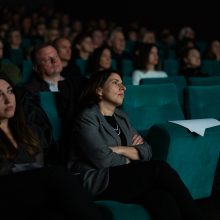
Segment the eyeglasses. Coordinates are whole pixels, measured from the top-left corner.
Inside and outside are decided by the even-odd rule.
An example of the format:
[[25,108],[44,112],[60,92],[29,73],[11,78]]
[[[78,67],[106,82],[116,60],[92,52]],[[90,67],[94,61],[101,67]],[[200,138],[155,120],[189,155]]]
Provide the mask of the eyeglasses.
[[42,59],[40,62],[44,64],[49,64],[54,63],[58,61],[60,59],[58,55],[56,55],[58,56],[50,57],[47,59]]

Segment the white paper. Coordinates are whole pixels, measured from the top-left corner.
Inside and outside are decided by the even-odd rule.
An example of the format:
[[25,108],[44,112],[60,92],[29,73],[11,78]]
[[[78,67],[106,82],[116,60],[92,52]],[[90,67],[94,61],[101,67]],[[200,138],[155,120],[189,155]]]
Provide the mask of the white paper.
[[220,125],[220,121],[217,120],[213,118],[206,118],[204,119],[194,119],[184,120],[170,121],[168,122],[174,123],[187,128],[192,132],[194,132],[202,136],[204,136],[206,128],[208,128]]

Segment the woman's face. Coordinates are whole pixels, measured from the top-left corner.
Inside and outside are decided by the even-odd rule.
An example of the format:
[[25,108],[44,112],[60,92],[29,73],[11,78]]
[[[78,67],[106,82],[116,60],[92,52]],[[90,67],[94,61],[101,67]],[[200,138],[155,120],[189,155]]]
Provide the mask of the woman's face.
[[159,60],[158,51],[159,50],[155,47],[152,47],[149,54],[148,60],[148,64],[153,65],[157,65]]
[[94,50],[93,42],[92,41],[91,37],[87,37],[81,42],[80,46],[81,50],[88,53],[92,53]]
[[192,68],[196,68],[200,66],[201,64],[201,60],[199,51],[196,49],[191,49],[188,53],[188,55],[184,60],[187,66]]
[[113,72],[109,77],[102,88],[98,88],[97,91],[98,96],[100,97],[100,101],[103,102],[110,104],[116,107],[121,105],[123,102],[124,97],[124,93],[126,89],[127,88],[123,85],[121,77],[116,73]]
[[0,79],[0,121],[7,119],[9,119],[13,117],[14,115],[16,106],[15,95],[13,91],[13,88],[4,80]]
[[211,49],[214,54],[219,55],[220,53],[220,42],[216,40],[214,41],[213,41],[211,45]]
[[109,69],[111,66],[112,59],[111,58],[111,54],[110,50],[106,48],[107,49],[104,49],[100,57],[100,66],[101,70],[105,69]]

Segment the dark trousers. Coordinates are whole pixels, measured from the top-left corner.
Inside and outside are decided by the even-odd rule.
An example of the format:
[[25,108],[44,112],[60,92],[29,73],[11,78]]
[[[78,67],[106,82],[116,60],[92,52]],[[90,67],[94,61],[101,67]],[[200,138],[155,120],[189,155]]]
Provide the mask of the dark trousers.
[[1,215],[6,217],[3,219],[13,219],[13,217],[24,219],[63,219],[81,219],[79,220],[102,219],[100,213],[87,192],[83,189],[81,184],[75,176],[67,170],[59,168],[45,168],[43,169],[39,169],[0,177],[0,199]]
[[204,217],[191,196],[184,184],[175,170],[170,167],[166,162],[160,161],[151,161],[147,162],[136,162],[129,164],[110,168],[109,180],[109,184],[106,190],[100,195],[94,198],[98,200],[103,199],[114,200],[127,203],[137,203],[142,205],[147,208],[153,218],[159,220],[165,219],[174,220],[178,220],[182,219],[187,220],[199,220],[204,219]]

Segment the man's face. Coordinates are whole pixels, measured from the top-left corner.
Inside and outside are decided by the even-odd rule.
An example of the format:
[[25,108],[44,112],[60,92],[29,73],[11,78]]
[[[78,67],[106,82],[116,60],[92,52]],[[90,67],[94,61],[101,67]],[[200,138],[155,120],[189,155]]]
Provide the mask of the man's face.
[[62,64],[60,59],[57,53],[56,49],[51,46],[47,46],[47,47],[41,49],[38,53],[36,57],[37,63],[36,70],[44,79],[44,76],[49,77],[56,76],[56,75],[61,73],[62,69]]

